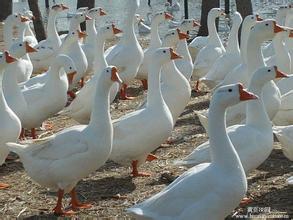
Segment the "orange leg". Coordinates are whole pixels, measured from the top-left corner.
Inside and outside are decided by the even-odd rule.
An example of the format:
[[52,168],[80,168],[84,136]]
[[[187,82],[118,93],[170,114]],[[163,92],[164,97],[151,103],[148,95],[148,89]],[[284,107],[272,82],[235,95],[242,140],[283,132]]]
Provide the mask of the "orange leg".
[[199,92],[199,80],[196,81],[195,90],[197,92]]
[[146,79],[142,79],[144,80],[141,80],[143,87],[144,90],[147,90],[148,88],[148,81]]
[[67,93],[73,100],[76,96],[76,94],[72,91],[68,91]]
[[73,215],[76,213],[71,210],[69,211],[64,211],[62,205],[62,201],[64,194],[64,190],[59,189],[57,195],[58,193],[58,198],[56,206],[53,210],[55,215],[62,216],[68,216]]
[[31,131],[31,135],[32,139],[37,139],[36,131],[35,128],[32,128]]
[[127,85],[125,84],[123,84],[120,91],[120,99],[123,100],[131,100],[135,98],[133,97],[131,97],[127,96],[126,92],[127,88]]
[[144,172],[139,172],[137,168],[138,162],[138,160],[134,160],[136,161],[132,161],[132,173],[130,173],[134,176],[132,177],[149,177],[151,174]]
[[84,77],[82,77],[80,81],[80,86],[83,87],[84,85]]
[[75,192],[75,188],[73,188],[70,193],[71,197],[71,206],[73,210],[80,209],[87,209],[92,207],[92,205],[87,203],[82,203],[78,200],[76,190]]
[[21,132],[19,138],[21,140],[25,139],[25,129],[23,128],[22,127]]
[[153,154],[149,154],[146,159],[146,161],[150,162],[157,159],[159,158]]
[[4,183],[0,183],[0,190],[6,189],[10,187],[10,185]]

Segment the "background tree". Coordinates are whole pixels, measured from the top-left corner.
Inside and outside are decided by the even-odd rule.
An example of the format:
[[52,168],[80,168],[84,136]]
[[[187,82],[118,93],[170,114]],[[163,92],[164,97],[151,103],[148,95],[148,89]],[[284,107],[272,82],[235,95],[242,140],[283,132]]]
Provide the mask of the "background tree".
[[[206,36],[208,35],[207,20],[208,13],[211,9],[216,7],[216,8],[220,7],[220,1],[218,0],[202,0],[201,15],[201,26],[198,33],[199,36]],[[239,0],[241,1],[243,0]]]
[[9,16],[12,12],[12,0],[0,0],[0,21],[4,21],[8,15]]
[[[88,7],[90,9],[95,7],[95,0],[78,0],[77,3],[77,8],[84,7]],[[86,25],[84,21],[82,24],[81,22],[81,30],[85,30],[86,29]]]
[[29,7],[30,9],[33,13],[35,17],[35,18],[33,22],[36,35],[37,40],[40,41],[44,39],[46,39],[46,35],[44,27],[42,20],[42,16],[39,8],[38,1],[39,0],[28,0]]
[[251,0],[236,0],[237,10],[242,16],[244,18],[248,15],[254,14],[253,13],[252,3]]

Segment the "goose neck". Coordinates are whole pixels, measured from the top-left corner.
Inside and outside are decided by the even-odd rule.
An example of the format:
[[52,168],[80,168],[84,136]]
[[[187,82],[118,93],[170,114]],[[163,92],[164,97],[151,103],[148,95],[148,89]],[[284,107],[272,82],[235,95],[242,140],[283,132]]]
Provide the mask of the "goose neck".
[[291,60],[288,52],[285,48],[283,41],[283,37],[282,34],[284,33],[278,33],[273,39],[273,46],[276,53],[276,63],[278,67],[278,69],[287,73],[289,73],[291,72],[290,67]]
[[149,70],[148,79],[148,85],[147,102],[147,106],[150,107],[163,106],[164,101],[163,98],[161,91],[161,85],[160,78],[162,67],[162,65],[158,63],[149,63],[148,66]]
[[[249,101],[247,104],[246,111],[246,116],[247,114],[246,121],[246,125],[250,125],[256,127],[266,128],[271,126],[270,120],[267,114],[262,98],[257,99]],[[259,80],[254,80],[254,77],[252,77],[248,90],[258,96],[258,97],[262,97],[262,88],[264,87],[265,83],[266,82],[261,83],[257,81]]]
[[161,80],[164,84],[173,85],[176,87],[177,84],[178,86],[178,81],[180,81],[181,76],[184,77],[180,72],[176,66],[176,65],[173,59],[172,61],[167,63],[163,65],[162,70],[161,76]]
[[86,23],[86,28],[88,36],[87,35],[86,42],[89,43],[94,42],[96,41],[97,31],[95,25],[95,19],[91,19],[93,20],[87,20]]
[[238,32],[240,24],[238,23],[234,23],[232,27],[230,32],[227,44],[227,48],[226,51],[227,53],[231,53],[236,54],[234,53],[240,54],[240,51],[238,37]]
[[0,108],[7,108],[8,106],[6,100],[4,96],[2,84],[3,78],[3,74],[4,70],[0,70]]
[[247,64],[247,50],[248,42],[250,34],[249,35],[251,26],[249,25],[245,22],[244,22],[242,26],[241,33],[241,44],[240,46],[241,56],[243,63]]
[[110,102],[110,89],[111,85],[108,84],[110,83],[105,83],[103,79],[102,81],[100,76],[97,81],[96,91],[95,95],[94,102],[90,119],[89,126],[93,128],[99,128],[103,131],[104,126],[108,125],[108,127],[111,123],[111,118],[109,110]]
[[125,33],[122,37],[121,42],[124,44],[129,44],[138,43],[138,41],[135,34],[135,19],[136,21],[135,13],[135,9],[134,12],[129,14],[126,20],[126,24]]
[[226,107],[218,103],[212,99],[210,107],[208,116],[209,120],[208,132],[209,136],[210,149],[212,161],[212,163],[219,165],[225,166],[229,169],[241,169],[241,163],[239,158],[227,134],[226,127]]
[[248,74],[250,74],[250,76],[260,67],[265,66],[261,49],[261,46],[262,40],[259,39],[254,36],[256,35],[250,34],[248,42],[250,43],[247,46],[247,63],[249,64],[248,67]]
[[215,15],[211,15],[209,16],[208,17],[208,33],[209,31],[208,39],[209,43],[215,44],[219,45],[219,46],[224,48],[218,34],[216,27],[215,21],[217,17]]
[[69,28],[69,32],[72,32],[78,30],[80,31],[81,30],[80,27],[80,23],[76,20],[73,18],[72,19],[70,22]]
[[[104,47],[106,39],[107,38],[103,37],[102,32],[100,35],[98,32],[98,36],[96,40],[95,51],[94,69],[96,70],[102,70],[107,67],[107,62],[104,55]],[[100,71],[96,71],[98,72]]]
[[51,10],[49,14],[49,16],[47,30],[48,39],[52,40],[53,44],[59,46],[53,49],[57,50],[61,45],[61,43],[62,43],[57,31],[56,24],[56,19],[58,12]]
[[160,22],[156,20],[154,20],[151,24],[151,34],[150,47],[155,48],[156,48],[160,47],[162,43],[159,35],[159,26]]
[[180,40],[177,45],[177,52],[184,57],[182,58],[184,59],[188,59],[186,58],[190,56],[188,48],[188,45],[186,39],[182,40]]

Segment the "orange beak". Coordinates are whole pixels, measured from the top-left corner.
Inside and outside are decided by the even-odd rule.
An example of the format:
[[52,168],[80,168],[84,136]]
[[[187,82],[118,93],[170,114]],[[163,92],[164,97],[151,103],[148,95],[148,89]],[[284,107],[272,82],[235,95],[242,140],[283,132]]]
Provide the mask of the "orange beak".
[[8,51],[4,51],[5,57],[7,63],[12,63],[16,61],[16,58],[12,57],[9,53]]
[[259,21],[263,21],[263,20],[257,13],[256,18],[256,20]]
[[88,36],[86,32],[83,32],[78,30],[78,37],[81,38],[79,39],[84,38]]
[[66,10],[70,8],[69,7],[63,4],[61,4],[62,10]]
[[174,51],[172,48],[170,48],[171,60],[179,59],[183,58],[183,57],[176,53]]
[[119,83],[122,83],[122,81],[118,74],[118,69],[116,67],[112,67],[111,74],[111,80]]
[[177,30],[179,37],[180,40],[187,39],[189,38],[189,35],[186,33],[181,32],[177,27]]
[[116,28],[114,24],[112,24],[113,33],[115,34],[115,35],[123,32],[123,31],[117,28]]
[[28,42],[25,42],[26,50],[27,53],[38,52],[38,50],[30,46]]
[[276,78],[288,78],[288,75],[278,70],[277,66],[274,66],[276,73]]
[[100,9],[100,16],[104,16],[108,14],[101,8]]
[[240,97],[240,101],[252,100],[253,99],[258,99],[258,97],[252,93],[249,92],[244,90],[244,88],[242,84],[239,84],[239,91]]
[[200,27],[201,25],[197,22],[194,20],[193,23],[193,27]]
[[74,76],[78,73],[75,71],[67,74],[68,83],[71,84],[72,84]]
[[29,18],[24,16],[20,16],[21,18],[21,22],[31,21],[30,20]]
[[226,13],[225,12],[221,12],[221,14],[219,15],[226,16]]
[[92,20],[92,18],[87,15],[85,16],[85,20]]
[[274,27],[274,33],[278,33],[284,31],[284,29],[275,22],[277,21],[273,21]]
[[172,20],[174,17],[170,14],[166,12],[164,12],[165,16],[165,19],[168,20]]
[[292,38],[293,36],[293,30],[291,30],[289,34],[289,37]]

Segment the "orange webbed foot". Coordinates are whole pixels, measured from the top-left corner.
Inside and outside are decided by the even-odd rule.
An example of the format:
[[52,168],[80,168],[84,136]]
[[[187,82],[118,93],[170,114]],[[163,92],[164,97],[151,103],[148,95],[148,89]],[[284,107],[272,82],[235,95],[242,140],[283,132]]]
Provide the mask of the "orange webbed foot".
[[1,183],[0,184],[0,190],[6,189],[10,187],[10,185],[9,184]]

